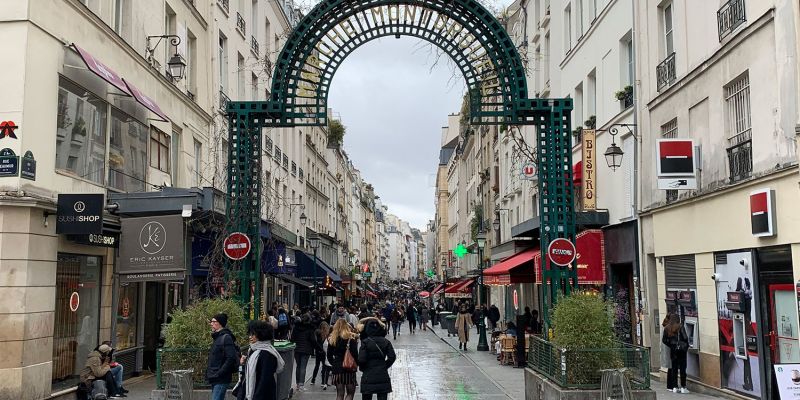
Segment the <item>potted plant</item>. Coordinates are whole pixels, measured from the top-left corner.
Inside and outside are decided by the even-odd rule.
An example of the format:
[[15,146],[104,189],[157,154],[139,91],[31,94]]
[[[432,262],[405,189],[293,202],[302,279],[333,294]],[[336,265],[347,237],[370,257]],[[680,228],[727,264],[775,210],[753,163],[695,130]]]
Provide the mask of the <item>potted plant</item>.
[[633,91],[633,87],[629,85],[624,87],[622,91],[617,91],[615,94],[615,98],[620,101],[624,101],[624,100],[632,95]]
[[595,129],[596,123],[596,117],[595,115],[591,115],[585,122],[584,120],[584,126],[588,129]]

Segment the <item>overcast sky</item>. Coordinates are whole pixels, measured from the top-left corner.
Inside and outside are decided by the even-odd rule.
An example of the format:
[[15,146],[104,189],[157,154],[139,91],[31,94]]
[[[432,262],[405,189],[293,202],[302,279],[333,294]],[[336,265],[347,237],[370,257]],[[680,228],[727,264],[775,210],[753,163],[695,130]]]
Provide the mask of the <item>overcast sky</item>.
[[374,185],[376,193],[394,214],[424,232],[428,220],[433,219],[435,211],[434,202],[435,178],[441,139],[441,127],[447,125],[447,115],[459,111],[465,86],[461,73],[453,70],[445,55],[435,66],[435,59],[427,42],[408,37],[388,37],[370,42],[359,48],[345,60],[333,78],[328,103],[347,128],[343,146],[366,181]]

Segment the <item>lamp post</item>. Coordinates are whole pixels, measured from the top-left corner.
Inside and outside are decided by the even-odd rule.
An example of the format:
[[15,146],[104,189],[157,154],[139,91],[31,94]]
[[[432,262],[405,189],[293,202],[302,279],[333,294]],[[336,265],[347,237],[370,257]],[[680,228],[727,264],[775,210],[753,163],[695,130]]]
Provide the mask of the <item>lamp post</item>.
[[[312,233],[308,238],[309,245],[313,250],[314,260],[313,264],[314,278],[314,292],[312,298],[314,302],[318,302],[317,293],[318,284],[317,273],[317,250],[319,246],[319,237],[316,233]],[[313,304],[309,304],[310,308]]]
[[[479,260],[480,280],[478,297],[479,301],[479,308],[486,299],[483,299],[484,293],[484,279],[483,272],[484,268],[483,257],[483,251],[486,241],[486,237],[485,233],[482,229],[477,235],[476,238],[479,254]],[[479,331],[479,339],[477,347],[477,351],[488,351],[489,348],[486,336],[485,317],[482,310],[478,323]]]
[[[181,42],[180,36],[174,35],[155,35],[155,36],[146,36],[146,59],[151,60],[156,49],[163,39],[168,39],[171,45],[175,47],[175,54],[171,57],[167,63],[168,68],[167,70],[170,77],[174,82],[180,81],[184,77],[185,69],[187,65],[183,56],[179,53],[178,48]],[[151,39],[158,39],[155,44],[151,47]]]

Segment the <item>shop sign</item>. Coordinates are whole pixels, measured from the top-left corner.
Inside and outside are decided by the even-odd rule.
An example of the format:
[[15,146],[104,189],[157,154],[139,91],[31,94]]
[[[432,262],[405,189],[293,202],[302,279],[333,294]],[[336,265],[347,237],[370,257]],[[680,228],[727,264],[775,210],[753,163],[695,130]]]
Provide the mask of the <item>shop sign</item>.
[[102,234],[104,194],[59,194],[57,202],[57,211],[56,234]]
[[[183,220],[180,215],[133,218],[125,218],[121,219],[122,232],[120,242],[118,273],[127,274],[150,275],[158,280],[175,280],[168,276],[156,275],[171,272],[185,270],[184,259],[185,246]],[[149,280],[147,279],[136,279],[134,281]],[[134,278],[128,278],[129,282]]]
[[0,139],[6,138],[17,139],[17,137],[14,131],[19,128],[14,122],[9,120],[10,121],[4,121],[0,122]]
[[658,188],[662,190],[693,190],[697,189],[697,181],[695,173],[695,162],[697,149],[692,139],[657,139],[656,153],[658,161],[657,166],[657,170]]
[[78,292],[73,292],[70,297],[69,304],[70,309],[72,312],[76,312],[78,310],[80,302],[80,297]]
[[514,308],[515,310],[519,310],[519,300],[518,291],[515,289],[514,288],[513,295],[513,302]]
[[72,241],[81,244],[103,247],[116,248],[119,246],[119,234],[115,233],[111,233],[95,234],[91,233],[89,234],[73,234],[67,235],[67,238]]
[[533,181],[537,180],[537,172],[535,163],[527,163],[522,166],[521,171],[521,178],[524,180],[528,180]]
[[20,176],[21,178],[36,181],[36,162],[33,155],[32,151],[26,151],[21,161],[21,171]]
[[769,237],[775,235],[775,200],[774,191],[770,189],[764,189],[751,192],[749,197],[750,207],[751,231],[753,236],[758,237]]
[[15,177],[18,175],[19,167],[19,158],[11,148],[5,148],[0,151],[0,177]]
[[583,210],[596,210],[595,170],[596,152],[596,132],[594,129],[582,130],[582,154],[583,158],[582,167],[583,168],[582,175],[581,193]]
[[793,399],[800,398],[800,364],[776,364],[774,366],[776,378],[780,399]]
[[167,272],[137,273],[131,274],[124,274],[120,275],[120,282],[123,283],[159,281],[172,281],[183,282],[185,275],[185,271],[169,271]]

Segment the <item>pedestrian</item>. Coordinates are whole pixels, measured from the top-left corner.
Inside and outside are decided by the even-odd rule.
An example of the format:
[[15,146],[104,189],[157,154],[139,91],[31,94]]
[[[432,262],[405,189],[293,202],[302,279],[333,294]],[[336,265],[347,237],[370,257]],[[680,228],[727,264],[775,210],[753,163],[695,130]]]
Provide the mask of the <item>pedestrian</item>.
[[457,318],[455,322],[458,333],[459,339],[459,349],[464,349],[462,350],[467,351],[467,346],[469,338],[469,330],[472,324],[471,314],[466,306],[462,305],[459,310]]
[[279,308],[277,316],[277,330],[275,335],[276,339],[280,340],[284,340],[288,339],[290,326],[289,316],[285,308]]
[[399,309],[395,308],[395,309],[391,311],[391,314],[390,319],[392,327],[393,335],[393,340],[396,340],[398,332],[400,328],[400,321],[401,315]]
[[216,315],[209,321],[212,331],[212,344],[209,351],[206,374],[206,379],[211,387],[211,400],[223,400],[229,385],[232,381],[232,375],[236,371],[239,364],[239,352],[234,335],[227,327],[228,317],[224,312]]
[[471,319],[473,324],[476,328],[477,334],[479,334],[479,322],[481,318],[483,318],[484,313],[483,312],[483,306],[479,307],[477,307],[472,310]]
[[398,334],[401,334],[402,328],[402,326],[406,319],[406,309],[404,305],[400,305],[400,311],[399,309],[400,315],[400,328],[401,328],[398,332]]
[[420,320],[421,326],[423,331],[427,331],[428,328],[427,325],[430,318],[430,311],[426,305],[422,305],[419,311]]
[[386,326],[375,318],[367,318],[360,321],[358,330],[361,334],[361,344],[358,361],[359,368],[362,372],[361,385],[362,400],[372,400],[374,393],[378,400],[386,400],[392,389],[391,380],[388,371],[397,358],[391,342],[385,339]]
[[[330,327],[328,323],[323,321],[315,331],[315,338],[318,343],[318,347],[316,347],[315,364],[311,380],[311,385],[314,385],[318,373],[321,366],[324,371],[325,356],[324,347],[324,343],[327,339],[330,333]],[[325,387],[327,383],[327,379],[322,379],[322,386]]]
[[368,311],[368,307],[362,305],[360,309],[360,312],[358,316],[358,319],[360,320],[368,317],[372,314]]
[[79,392],[89,394],[93,393],[93,388],[95,381],[102,381],[105,385],[106,392],[109,398],[114,398],[127,397],[124,393],[120,393],[113,375],[111,371],[111,354],[113,350],[108,344],[101,344],[88,354],[86,362],[80,374],[80,381]]
[[332,369],[332,384],[336,386],[337,392],[337,400],[352,400],[355,394],[356,378],[356,370],[348,368],[344,365],[345,358],[347,353],[355,360],[358,360],[358,350],[357,339],[346,320],[341,319],[336,322],[329,338],[329,345],[327,353],[327,358],[331,365]]
[[[330,334],[325,338],[323,345],[323,353],[322,357],[324,361],[322,369],[322,386],[321,384],[323,390],[327,390],[327,387],[330,381],[329,378],[331,371],[331,364],[327,357],[329,346],[329,342]],[[330,332],[330,326],[328,330]]]
[[240,378],[233,390],[237,400],[278,400],[277,375],[284,370],[284,360],[272,344],[274,337],[273,325],[266,321],[253,320],[248,323],[247,332],[250,344],[248,353],[240,358],[241,372]]
[[489,309],[488,314],[488,318],[490,322],[490,328],[493,332],[497,327],[497,323],[499,322],[500,318],[500,313],[498,307],[494,304],[492,304]]
[[533,310],[531,316],[529,320],[528,330],[532,333],[537,334],[542,334],[542,324],[539,318],[539,310]]
[[267,311],[267,317],[266,321],[271,325],[273,330],[272,332],[273,338],[278,326],[278,321],[276,317],[275,318],[276,310],[272,309],[271,309]]
[[410,334],[414,334],[416,329],[417,321],[417,310],[412,301],[409,305],[406,312],[407,319],[409,323],[409,330]]
[[345,319],[346,322],[349,322],[349,316],[345,308],[342,304],[338,304],[335,310],[336,311],[331,314],[329,325],[334,326],[338,319]]
[[[662,328],[662,339],[660,347],[660,361],[661,367],[667,370],[668,377],[670,376],[670,372],[672,367],[671,355],[671,351],[669,347],[665,342],[664,338],[666,335],[666,329],[669,325],[671,316],[674,314],[669,312],[664,318],[661,324]],[[672,382],[668,382],[667,390],[673,391],[674,386],[668,386]]]
[[355,312],[357,308],[353,307],[352,306],[349,310],[348,317],[348,322],[354,329],[358,324],[359,320]]
[[315,335],[315,330],[311,324],[309,314],[301,314],[300,321],[295,326],[292,332],[291,340],[295,345],[294,357],[296,369],[295,374],[296,382],[295,389],[298,391],[304,391],[304,384],[308,361],[311,355],[316,353],[322,350],[322,346],[317,341]]
[[[671,390],[675,393],[690,393],[686,387],[686,378],[687,356],[689,345],[688,336],[685,330],[683,323],[677,314],[670,314],[668,325],[664,329],[662,336],[662,343],[666,344],[669,348],[671,367],[668,371],[667,380],[667,388]],[[680,375],[680,385],[678,381],[678,375]]]

